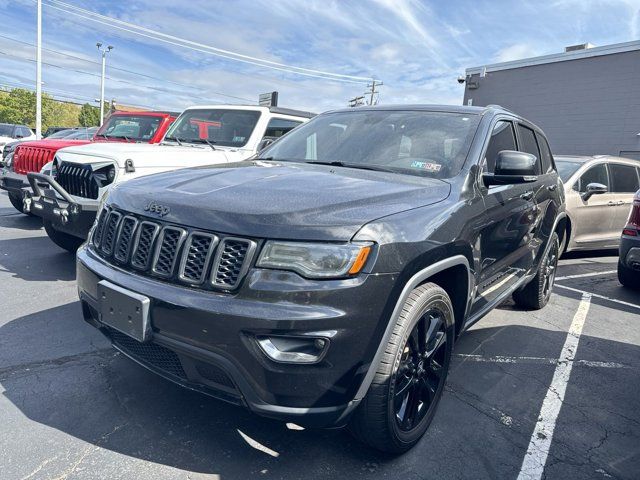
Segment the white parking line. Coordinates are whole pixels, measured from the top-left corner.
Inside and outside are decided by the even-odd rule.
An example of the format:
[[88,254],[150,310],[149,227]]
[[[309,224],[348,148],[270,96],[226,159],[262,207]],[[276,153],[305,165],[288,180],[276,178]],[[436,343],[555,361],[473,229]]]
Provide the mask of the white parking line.
[[[454,357],[459,358],[463,361],[468,361],[486,363],[501,363],[518,364],[522,363],[545,364],[554,365],[561,361],[560,359],[544,357],[520,356],[488,356],[469,354],[455,354]],[[573,365],[585,366],[599,368],[633,368],[630,366],[615,362],[607,362],[583,360],[576,360]]]
[[617,270],[608,270],[610,271],[597,272],[593,272],[581,274],[571,275],[559,277],[556,277],[556,280],[564,280],[580,278],[596,276],[601,276],[606,275],[613,274],[617,273]]
[[564,397],[571,372],[580,337],[590,305],[591,295],[584,293],[571,325],[557,364],[551,384],[544,399],[541,410],[519,473],[518,480],[541,480],[549,452],[556,422],[563,403]]
[[584,295],[589,295],[593,297],[606,300],[611,302],[616,303],[635,308],[640,309],[640,305],[615,299],[601,295],[570,287],[558,284],[554,284],[554,289],[555,287],[559,288],[564,289],[583,294]]

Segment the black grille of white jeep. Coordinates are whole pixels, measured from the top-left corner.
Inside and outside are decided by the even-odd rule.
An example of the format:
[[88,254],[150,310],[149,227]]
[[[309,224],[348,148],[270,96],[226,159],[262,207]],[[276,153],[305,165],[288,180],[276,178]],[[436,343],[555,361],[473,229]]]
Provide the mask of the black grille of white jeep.
[[105,207],[100,213],[91,238],[92,249],[101,257],[123,268],[157,278],[194,287],[225,290],[232,290],[238,287],[249,267],[254,255],[257,243],[253,240],[222,235],[196,230],[138,216],[111,208]]
[[99,195],[99,189],[111,183],[114,179],[108,177],[107,170],[114,167],[108,166],[94,171],[90,165],[81,165],[65,162],[61,162],[56,175],[56,180],[69,194],[85,198],[97,199]]

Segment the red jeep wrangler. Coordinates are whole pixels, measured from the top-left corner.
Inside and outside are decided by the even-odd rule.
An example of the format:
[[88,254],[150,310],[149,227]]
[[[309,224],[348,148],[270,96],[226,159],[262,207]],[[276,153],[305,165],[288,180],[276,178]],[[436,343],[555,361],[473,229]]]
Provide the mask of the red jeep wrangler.
[[110,115],[103,125],[95,134],[91,140],[76,140],[56,139],[24,142],[17,147],[14,153],[13,160],[0,174],[0,189],[7,190],[12,204],[18,211],[23,212],[23,188],[29,188],[27,172],[40,172],[43,167],[54,158],[56,152],[60,149],[65,147],[85,144],[91,142],[132,142],[159,143],[163,138],[168,128],[177,117],[178,113],[168,112],[152,111],[150,112],[116,112]]

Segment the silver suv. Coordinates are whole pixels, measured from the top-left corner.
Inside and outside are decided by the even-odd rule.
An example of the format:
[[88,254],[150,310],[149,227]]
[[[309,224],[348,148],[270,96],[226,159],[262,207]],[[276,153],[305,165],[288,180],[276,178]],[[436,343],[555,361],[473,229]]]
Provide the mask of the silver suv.
[[619,157],[601,155],[603,156],[555,156],[558,172],[565,185],[567,221],[567,233],[563,243],[564,251],[618,248],[620,241],[620,233],[628,217],[634,194],[640,187],[640,161]]

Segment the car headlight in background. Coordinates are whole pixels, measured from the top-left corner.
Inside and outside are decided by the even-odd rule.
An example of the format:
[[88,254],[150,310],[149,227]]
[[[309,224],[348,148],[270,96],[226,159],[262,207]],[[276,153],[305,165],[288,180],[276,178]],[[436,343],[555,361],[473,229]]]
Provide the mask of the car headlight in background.
[[356,274],[362,271],[371,251],[373,243],[368,242],[339,244],[303,242],[269,241],[265,244],[257,263],[258,267],[293,271],[307,278],[338,278]]

